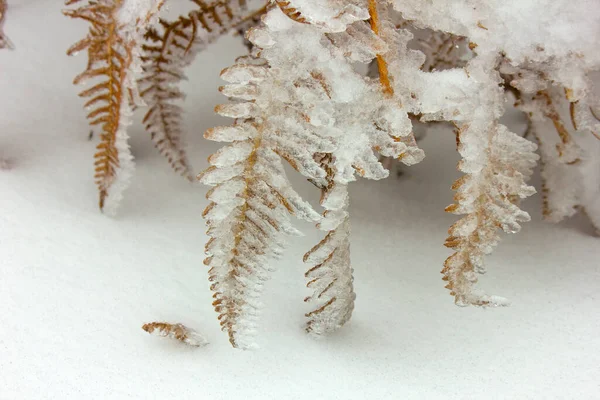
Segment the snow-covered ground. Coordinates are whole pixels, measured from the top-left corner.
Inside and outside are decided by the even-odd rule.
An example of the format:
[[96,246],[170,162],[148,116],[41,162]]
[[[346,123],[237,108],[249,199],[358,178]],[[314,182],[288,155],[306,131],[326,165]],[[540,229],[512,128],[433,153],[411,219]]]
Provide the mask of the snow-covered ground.
[[[448,228],[457,218],[442,211],[452,200],[451,183],[457,176],[453,134],[447,129],[433,129],[422,143],[428,157],[401,177],[379,182],[361,181],[351,186],[352,246],[357,302],[353,320],[337,334],[317,341],[303,334],[305,283],[302,254],[320,240],[321,234],[307,224],[298,224],[307,236],[294,240],[266,289],[258,351],[233,350],[218,326],[203,263],[205,187],[191,184],[173,174],[138,123],[130,130],[137,169],[117,217],[112,220],[98,212],[92,168],[95,140],[88,141],[89,129],[72,78],[84,68],[85,56],[68,59],[63,51],[85,34],[86,25],[62,17],[60,0],[18,0],[11,3],[5,30],[17,49],[0,52],[0,158],[7,160],[9,169],[0,170],[0,316],[0,399],[118,399],[123,398],[230,399],[600,399],[600,243],[582,216],[557,226],[540,221],[540,196],[535,196],[523,206],[534,216],[519,235],[506,237],[489,260],[489,273],[480,279],[488,291],[511,298],[512,307],[488,310],[455,306],[438,273],[450,251],[442,246]],[[223,122],[212,112],[214,106],[226,99],[217,93],[218,73],[243,50],[238,38],[225,38],[199,56],[189,74],[186,122],[190,157],[198,172],[207,166],[206,158],[218,146],[201,138],[204,129]],[[145,334],[140,325],[154,320],[179,321],[202,332],[212,344],[198,349]],[[316,203],[318,192],[296,176],[299,192]]]

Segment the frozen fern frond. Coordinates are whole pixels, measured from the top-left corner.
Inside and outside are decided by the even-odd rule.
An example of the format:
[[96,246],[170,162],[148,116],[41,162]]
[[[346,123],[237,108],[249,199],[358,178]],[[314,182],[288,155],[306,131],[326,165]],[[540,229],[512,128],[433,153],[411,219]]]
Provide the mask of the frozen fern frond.
[[197,53],[224,33],[237,28],[247,20],[252,18],[253,14],[248,14],[245,0],[227,0],[212,2],[196,0],[198,8],[172,22],[161,19],[158,27],[152,27],[146,32],[143,47],[143,73],[139,80],[140,92],[149,109],[143,120],[155,146],[168,160],[174,170],[191,180],[191,169],[182,140],[182,109],[175,102],[185,97],[177,86],[185,77],[183,70],[193,61]]
[[417,70],[404,85],[412,85],[415,95],[411,106],[420,111],[424,120],[443,120],[453,122],[457,127],[458,150],[462,158],[457,168],[466,174],[454,183],[453,189],[458,190],[454,198],[455,204],[447,207],[446,212],[467,215],[451,227],[445,245],[456,252],[446,260],[442,273],[447,284],[458,305],[494,306],[507,304],[506,300],[500,297],[487,295],[474,287],[478,273],[484,273],[484,256],[490,254],[499,239],[499,228],[508,233],[519,232],[521,222],[528,221],[530,216],[518,207],[518,200],[534,194],[536,189],[526,184],[538,159],[535,144],[511,132],[498,122],[504,111],[504,91],[500,85],[503,81],[497,70],[500,59],[494,55],[474,57],[464,69],[453,69],[429,73]]
[[[209,276],[214,299],[213,305],[218,313],[222,329],[227,332],[232,346],[240,348],[254,347],[253,337],[260,304],[262,288],[270,273],[268,262],[281,254],[283,247],[281,233],[296,235],[300,233],[290,224],[289,213],[314,222],[320,217],[292,188],[286,176],[278,153],[277,136],[286,134],[275,130],[254,102],[227,104],[216,108],[223,115],[237,118],[236,124],[230,127],[219,127],[208,130],[204,136],[208,139],[233,143],[223,148],[209,158],[211,167],[199,176],[200,181],[215,187],[206,194],[211,202],[203,214],[208,226],[209,241],[206,245],[206,265],[210,267]],[[223,73],[221,77],[232,83],[223,88],[223,92],[234,98],[243,99],[254,98],[258,93],[258,86],[267,76],[270,70],[259,60],[246,64],[246,58]]]
[[[396,99],[383,97],[380,82],[371,82],[355,72],[347,54],[352,53],[367,62],[383,49],[381,42],[366,24],[354,14],[368,18],[368,11],[353,8],[349,17],[344,9],[330,13],[340,18],[321,19],[315,24],[295,21],[277,7],[263,18],[264,26],[249,31],[248,38],[257,48],[255,54],[261,57],[241,57],[235,65],[223,71],[222,78],[231,83],[220,89],[224,94],[239,101],[216,107],[219,114],[237,119],[235,126],[215,128],[204,134],[209,139],[234,142],[210,158],[212,166],[200,179],[205,183],[220,186],[208,194],[213,203],[205,212],[211,238],[207,246],[216,307],[221,314],[221,323],[235,346],[247,347],[246,334],[254,327],[246,323],[256,312],[255,298],[267,274],[264,265],[264,256],[279,251],[277,230],[291,231],[285,209],[311,221],[319,219],[318,215],[304,204],[292,190],[280,164],[280,157],[286,160],[299,172],[322,188],[333,182],[341,188],[359,175],[373,179],[385,178],[388,173],[381,165],[374,153],[374,149],[385,155],[401,158],[407,163],[418,162],[423,152],[403,140],[411,135],[409,118],[400,110]],[[336,172],[330,177],[314,155],[331,154],[331,170]],[[273,221],[257,232],[253,224],[265,219]],[[341,20],[355,23],[345,31],[340,28]],[[331,231],[344,221],[328,221]],[[256,210],[263,210],[253,219],[246,215]],[[244,238],[250,234],[254,237],[251,242]]]
[[[339,173],[339,168],[346,168],[344,161],[336,158],[356,154],[347,159],[360,175],[377,180],[387,174],[369,149],[369,159],[362,164],[355,157],[362,158],[346,145],[336,141],[336,149],[330,154],[316,155],[327,173],[326,184],[322,190],[321,204],[326,210],[318,227],[328,232],[325,238],[305,255],[304,261],[312,266],[305,275],[309,280],[307,286],[314,292],[304,300],[313,305],[313,310],[305,315],[309,318],[306,329],[309,333],[319,335],[333,332],[345,324],[351,317],[355,298],[350,253],[348,202],[347,184],[350,179]],[[327,34],[334,46],[333,52],[340,51],[347,57],[355,61],[368,62],[374,58],[379,71],[379,81],[370,82],[377,98],[372,99],[378,108],[384,106],[383,114],[394,113],[398,118],[395,122],[379,120],[381,109],[367,109],[362,121],[353,121],[362,129],[368,140],[382,140],[384,144],[388,139],[403,145],[395,151],[389,152],[389,144],[372,146],[389,158],[398,158],[409,165],[422,160],[423,153],[416,145],[407,115],[392,87],[393,76],[388,68],[389,59],[393,57],[394,50],[386,47],[382,39],[382,24],[390,24],[385,13],[380,15],[377,4],[372,0],[369,4],[370,27],[361,21],[349,25],[345,32]],[[328,98],[322,103],[331,109],[341,109],[352,106],[330,95],[340,86],[331,72],[312,74],[319,77],[319,82],[326,90]],[[361,91],[357,81],[350,80],[357,85],[354,89],[359,96]],[[348,135],[345,140],[351,143],[353,135]],[[318,125],[309,128],[316,131],[320,130]],[[344,126],[344,122],[339,122],[339,126]],[[343,64],[341,57],[337,62]],[[365,175],[366,170],[372,171]]]
[[521,229],[520,223],[530,220],[529,214],[519,208],[519,200],[534,194],[536,189],[526,184],[539,157],[535,153],[537,145],[508,130],[505,126],[498,123],[498,119],[503,113],[503,91],[499,85],[500,74],[493,72],[497,64],[497,58],[475,58],[467,67],[467,74],[462,74],[470,82],[463,85],[472,89],[471,98],[481,106],[468,110],[449,112],[454,116],[458,129],[457,136],[458,150],[462,157],[458,167],[465,175],[456,181],[452,187],[457,191],[454,197],[455,203],[447,207],[445,211],[466,215],[451,227],[445,245],[456,252],[447,259],[442,272],[448,288],[455,299],[457,305],[500,306],[508,304],[506,299],[496,296],[490,296],[475,288],[478,273],[485,273],[484,256],[489,255],[499,240],[499,228],[507,233],[516,233]]
[[534,96],[524,96],[519,103],[520,108],[530,116],[532,130],[539,144],[541,156],[541,173],[543,181],[543,214],[545,219],[551,222],[558,222],[573,215],[581,210],[588,216],[596,230],[600,232],[600,160],[598,156],[600,149],[600,140],[593,135],[596,124],[585,123],[593,118],[593,112],[589,105],[570,103],[564,91],[555,88],[538,91]]
[[600,131],[600,122],[594,113],[594,104],[599,104],[593,95],[593,80],[588,78],[588,87],[577,96],[572,89],[558,86],[548,80],[542,72],[530,65],[517,68],[504,61],[501,67],[505,80],[516,98],[515,106],[527,114],[529,121],[529,131],[535,135],[540,147],[543,202],[543,215],[547,221],[558,222],[573,215],[582,209],[587,215],[598,232],[600,225],[600,167],[598,153],[600,149],[600,137],[596,132]]
[[142,329],[150,334],[163,337],[168,337],[179,341],[193,347],[200,347],[204,346],[208,343],[206,339],[194,330],[187,327],[182,324],[172,324],[160,322],[153,322],[142,325]]
[[314,294],[305,298],[305,302],[311,304],[312,310],[306,314],[308,321],[306,327],[307,332],[316,335],[328,334],[342,327],[351,317],[354,306],[355,294],[353,288],[353,270],[351,266],[350,252],[348,202],[347,185],[336,184],[333,180],[335,173],[332,168],[332,158],[330,154],[319,155],[323,167],[327,172],[327,186],[322,189],[321,205],[326,209],[322,221],[317,225],[320,229],[328,232],[324,239],[304,255],[304,262],[313,266],[304,274],[308,280],[307,286]]
[[477,280],[476,273],[485,273],[484,256],[490,254],[499,239],[498,228],[507,233],[517,233],[520,229],[520,223],[530,220],[529,214],[518,208],[518,199],[527,197],[535,193],[535,189],[525,184],[536,163],[535,144],[509,131],[505,126],[492,122],[489,126],[475,127],[464,125],[459,129],[459,151],[463,157],[458,169],[467,173],[452,186],[457,192],[454,199],[456,203],[446,208],[447,212],[466,215],[451,227],[445,245],[457,252],[446,260],[443,271],[444,280],[448,281],[447,287],[455,297],[457,305],[495,306],[508,304],[505,299],[497,296],[490,296],[473,287]]
[[98,151],[95,155],[95,177],[99,192],[99,207],[110,214],[115,212],[123,192],[127,188],[134,166],[128,143],[127,127],[131,124],[131,103],[140,103],[135,74],[141,71],[140,62],[141,38],[145,30],[162,5],[164,0],[101,0],[97,1],[77,0],[66,0],[66,6],[84,4],[77,8],[63,11],[66,16],[83,19],[91,24],[88,35],[69,49],[67,54],[72,55],[87,49],[88,63],[86,70],[74,79],[74,84],[86,84],[93,80],[92,86],[80,93],[81,97],[90,98],[84,105],[89,112],[87,116],[92,126],[101,125],[101,142],[97,147]]
[[12,46],[10,41],[7,36],[5,36],[3,29],[3,25],[7,8],[7,5],[5,0],[0,0],[0,49],[5,48],[11,48]]
[[[231,145],[223,148],[208,159],[212,166],[199,177],[201,182],[215,187],[208,192],[207,197],[211,202],[203,214],[208,226],[207,234],[211,238],[206,245],[205,265],[210,266],[209,279],[214,296],[213,306],[218,313],[222,329],[228,333],[231,344],[239,348],[249,348],[254,346],[253,335],[260,305],[260,296],[262,288],[270,273],[268,262],[281,254],[283,247],[281,233],[295,235],[300,234],[291,224],[289,217],[291,213],[309,220],[317,220],[319,215],[303,202],[292,188],[286,177],[279,157],[269,143],[265,122],[258,119],[239,122],[235,126],[215,128],[206,133],[208,139],[233,141]],[[256,68],[249,73],[257,73]]]

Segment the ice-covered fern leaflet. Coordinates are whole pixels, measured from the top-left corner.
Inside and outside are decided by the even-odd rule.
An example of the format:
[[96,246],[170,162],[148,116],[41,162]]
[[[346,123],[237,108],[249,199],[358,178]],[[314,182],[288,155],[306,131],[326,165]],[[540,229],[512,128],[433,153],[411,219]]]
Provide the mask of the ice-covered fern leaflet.
[[210,267],[209,276],[215,300],[213,304],[218,313],[222,328],[228,333],[231,344],[235,347],[246,348],[253,346],[253,334],[260,303],[259,295],[269,275],[268,261],[282,253],[281,233],[292,234],[300,233],[290,224],[289,213],[313,221],[319,218],[318,214],[297,195],[287,179],[277,152],[280,148],[277,139],[286,134],[275,129],[261,107],[261,83],[269,79],[270,71],[262,60],[244,56],[233,66],[223,71],[222,78],[231,83],[221,89],[223,93],[242,102],[221,105],[216,108],[219,114],[237,119],[235,125],[228,127],[219,127],[208,130],[205,135],[207,139],[234,143],[223,148],[210,157],[209,161],[212,166],[198,178],[204,183],[215,187],[206,195],[211,202],[203,214],[207,222],[209,241],[206,245],[207,258],[204,263]]
[[490,73],[497,61],[495,57],[476,59],[467,65],[467,79],[473,79],[480,102],[487,102],[488,107],[482,107],[463,113],[456,113],[458,151],[462,157],[458,169],[466,174],[456,181],[452,187],[457,191],[454,197],[455,203],[447,207],[445,211],[466,215],[451,227],[445,245],[456,252],[447,259],[442,272],[448,288],[458,305],[498,306],[508,304],[505,298],[485,294],[474,286],[477,280],[477,273],[485,272],[484,257],[490,253],[499,240],[498,229],[508,233],[519,232],[521,222],[529,221],[529,214],[519,208],[519,200],[535,193],[535,188],[526,184],[538,159],[535,144],[510,131],[497,121],[503,112],[503,89],[499,86],[500,78],[498,73]]
[[313,305],[313,309],[306,314],[307,320],[306,331],[312,334],[320,335],[332,332],[344,325],[351,317],[354,306],[355,294],[353,288],[353,272],[350,259],[349,220],[347,209],[349,200],[346,185],[337,184],[334,180],[335,172],[332,166],[333,162],[332,154],[316,154],[327,174],[327,185],[322,188],[321,204],[326,210],[323,215],[323,220],[316,226],[328,232],[324,239],[304,255],[304,262],[312,266],[305,275],[308,280],[307,287],[314,293],[305,298],[305,302]]

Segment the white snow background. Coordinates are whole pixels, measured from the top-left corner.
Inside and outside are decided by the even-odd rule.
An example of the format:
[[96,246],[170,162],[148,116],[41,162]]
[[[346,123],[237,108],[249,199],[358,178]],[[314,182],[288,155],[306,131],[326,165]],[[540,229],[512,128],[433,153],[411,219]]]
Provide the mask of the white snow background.
[[[457,308],[441,280],[442,262],[452,252],[442,246],[449,226],[458,218],[442,211],[452,200],[451,184],[458,176],[454,137],[448,128],[433,128],[422,143],[427,158],[401,177],[378,182],[360,181],[351,185],[352,253],[358,302],[351,322],[334,335],[317,341],[303,333],[306,290],[302,255],[323,236],[308,224],[297,224],[307,235],[291,241],[287,255],[273,265],[277,268],[265,291],[258,350],[244,352],[230,347],[212,308],[206,267],[202,264],[205,226],[201,217],[207,188],[178,178],[155,149],[139,121],[129,129],[137,169],[116,218],[105,217],[98,210],[92,167],[96,140],[88,141],[89,129],[73,77],[85,68],[85,54],[69,59],[64,51],[87,32],[86,24],[63,17],[59,0],[12,0],[4,29],[16,47],[14,51],[0,50],[0,157],[8,161],[10,169],[0,171],[0,400],[37,399],[288,399],[600,399],[600,242],[582,215],[556,226],[541,221],[541,195],[534,196],[523,205],[533,218],[517,236],[506,236],[488,262],[488,272],[480,281],[489,292],[510,298],[512,307],[497,309]],[[227,100],[217,92],[220,71],[244,51],[239,38],[225,37],[200,55],[188,72],[185,124],[190,158],[198,172],[207,167],[206,157],[219,146],[202,138],[205,128],[231,122],[215,115],[212,107]],[[198,349],[146,334],[140,325],[156,320],[182,323],[203,333],[212,344]],[[299,192],[315,204],[318,191],[295,175]],[[515,113],[511,127],[520,133],[525,126]]]

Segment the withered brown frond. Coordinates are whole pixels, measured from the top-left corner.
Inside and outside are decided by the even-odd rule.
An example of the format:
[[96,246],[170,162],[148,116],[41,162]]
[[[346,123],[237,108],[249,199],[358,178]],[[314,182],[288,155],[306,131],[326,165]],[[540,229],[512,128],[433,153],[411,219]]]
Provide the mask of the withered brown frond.
[[156,147],[168,160],[175,171],[190,179],[192,178],[191,168],[182,143],[182,108],[173,103],[185,97],[177,86],[184,77],[183,69],[193,61],[197,52],[219,37],[224,33],[236,28],[241,23],[246,20],[246,0],[224,0],[212,2],[192,0],[199,8],[172,22],[161,19],[158,27],[149,29],[145,36],[144,53],[142,59],[144,72],[139,81],[142,96],[149,107],[143,121]]
[[[88,60],[87,69],[74,79],[74,84],[83,84],[91,80],[95,82],[93,86],[81,92],[79,96],[90,99],[83,105],[89,112],[87,116],[92,126],[101,126],[100,140],[95,157],[95,178],[99,191],[99,206],[103,211],[111,188],[117,179],[119,172],[127,167],[133,168],[132,158],[128,150],[127,139],[125,131],[130,113],[129,104],[134,101],[135,91],[132,67],[138,45],[135,33],[144,28],[149,23],[151,16],[162,6],[163,0],[153,0],[155,7],[148,10],[148,15],[138,16],[135,20],[123,21],[118,20],[118,13],[127,0],[104,0],[96,1],[88,0],[86,4],[74,9],[65,10],[64,14],[69,17],[83,19],[91,24],[88,34],[85,38],[76,43],[66,52],[69,56],[87,49]],[[115,191],[115,203],[119,200],[127,182],[122,182]],[[81,3],[86,0],[66,0],[66,6]],[[126,181],[126,175],[120,181]],[[117,134],[122,131],[121,136]]]
[[[99,206],[103,210],[108,191],[116,175],[116,170],[119,166],[118,151],[116,144],[116,135],[121,117],[121,104],[127,93],[123,93],[123,88],[126,72],[132,60],[132,44],[124,42],[124,38],[119,35],[115,13],[120,7],[123,0],[117,0],[100,4],[92,3],[74,10],[64,10],[65,15],[74,18],[80,18],[88,21],[92,24],[87,37],[73,45],[66,53],[70,56],[87,49],[88,53],[88,64],[86,70],[74,79],[74,84],[79,84],[93,78],[99,78],[103,81],[80,93],[81,97],[92,98],[85,103],[84,107],[91,110],[86,117],[90,120],[90,125],[101,125],[101,142],[97,147],[98,151],[95,155],[95,177],[99,192]],[[67,5],[75,4],[82,0],[67,1]]]
[[206,345],[207,341],[195,331],[179,323],[175,324],[172,324],[160,322],[153,322],[142,325],[142,329],[151,334],[152,334],[177,340],[188,345],[195,347],[200,347]]
[[7,7],[5,0],[0,0],[0,49],[5,48],[12,48],[12,45],[10,41],[3,31],[3,25],[5,18]]

